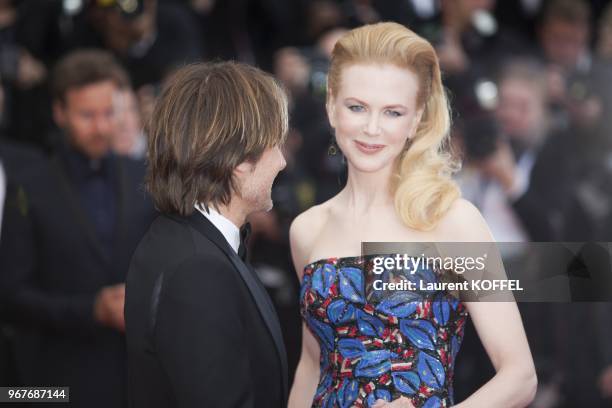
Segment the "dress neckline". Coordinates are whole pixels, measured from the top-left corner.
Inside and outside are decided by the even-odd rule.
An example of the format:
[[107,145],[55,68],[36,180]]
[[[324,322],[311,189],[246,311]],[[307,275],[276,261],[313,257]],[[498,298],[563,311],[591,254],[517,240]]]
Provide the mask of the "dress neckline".
[[304,270],[311,266],[313,266],[322,262],[324,262],[331,263],[328,261],[332,261],[349,260],[363,258],[370,256],[382,256],[380,255],[367,255],[365,256],[362,255],[358,256],[351,256],[337,257],[321,258],[316,260],[309,263],[304,266]]
[[[322,262],[330,263],[342,261],[363,259],[367,259],[377,257],[390,257],[388,256],[394,257],[397,255],[404,255],[404,253],[397,253],[383,254],[379,253],[377,254],[350,256],[335,257],[321,258],[316,260],[309,263],[304,266],[303,271],[310,267],[318,264]],[[413,255],[406,255],[412,258],[416,256]]]

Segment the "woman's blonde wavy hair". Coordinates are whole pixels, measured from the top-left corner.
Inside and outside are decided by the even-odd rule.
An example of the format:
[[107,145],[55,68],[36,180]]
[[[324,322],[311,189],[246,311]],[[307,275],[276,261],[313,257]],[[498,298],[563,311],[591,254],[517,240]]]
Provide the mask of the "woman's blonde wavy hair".
[[417,95],[417,106],[423,109],[423,114],[412,139],[407,141],[406,147],[398,161],[392,185],[396,210],[405,224],[409,227],[424,231],[433,229],[461,192],[451,177],[460,167],[460,163],[452,158],[449,148],[450,113],[446,94],[442,84],[439,63],[434,49],[429,42],[400,24],[386,22],[364,26],[351,30],[340,39],[334,47],[328,77],[328,104],[332,100],[340,86],[342,69],[352,64],[391,64],[408,69],[418,77],[419,89]]

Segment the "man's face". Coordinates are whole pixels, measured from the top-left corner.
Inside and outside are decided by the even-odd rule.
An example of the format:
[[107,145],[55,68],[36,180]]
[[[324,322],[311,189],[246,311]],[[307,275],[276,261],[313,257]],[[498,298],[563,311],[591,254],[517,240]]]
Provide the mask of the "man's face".
[[470,16],[475,12],[480,10],[484,10],[491,11],[494,9],[496,1],[494,0],[460,0],[461,5],[460,7]]
[[518,139],[528,138],[534,135],[543,128],[543,124],[546,119],[546,96],[542,90],[523,80],[508,78],[500,83],[499,102],[496,112],[496,116],[501,126],[503,132],[510,137]]
[[141,118],[137,99],[135,94],[130,88],[116,92],[114,99],[116,125],[112,140],[112,146],[114,151],[120,154],[129,154],[132,150],[141,132]]
[[157,4],[157,0],[144,0],[142,12],[130,18],[123,15],[117,7],[94,7],[90,11],[93,24],[101,34],[104,39],[106,47],[114,51],[122,54],[127,53],[134,44],[153,33],[156,28],[156,21],[155,17]]
[[444,8],[444,12],[448,14],[456,21],[463,23],[469,23],[471,20],[475,12],[482,10],[490,12],[495,8],[496,0],[447,0],[442,2],[442,7]]
[[541,42],[547,59],[551,62],[570,69],[574,68],[578,62],[580,58],[585,52],[587,48],[589,36],[589,30],[588,26],[577,23],[572,23],[557,19],[553,19],[544,23],[541,33]]
[[238,166],[237,175],[240,185],[240,196],[252,212],[272,210],[273,204],[271,196],[272,185],[278,173],[287,165],[280,147],[277,146],[266,149],[260,159],[255,163],[243,163]]
[[54,106],[54,118],[58,126],[64,130],[72,145],[87,156],[93,159],[103,157],[109,151],[111,144],[111,138],[115,130],[114,106],[113,99],[118,89],[113,81],[104,81],[68,90],[65,97],[65,102],[55,101]]

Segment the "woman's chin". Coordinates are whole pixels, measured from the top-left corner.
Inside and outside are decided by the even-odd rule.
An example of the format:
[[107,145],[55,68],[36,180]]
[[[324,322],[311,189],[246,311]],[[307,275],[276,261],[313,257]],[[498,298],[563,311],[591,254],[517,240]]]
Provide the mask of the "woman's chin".
[[351,167],[355,170],[361,173],[375,173],[379,172],[388,167],[392,160],[388,160],[384,158],[364,158],[360,157],[352,160],[347,159]]

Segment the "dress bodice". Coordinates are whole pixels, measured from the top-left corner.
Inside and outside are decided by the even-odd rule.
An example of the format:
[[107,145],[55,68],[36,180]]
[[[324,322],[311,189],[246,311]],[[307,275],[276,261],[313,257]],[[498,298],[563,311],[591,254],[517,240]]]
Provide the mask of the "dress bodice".
[[[419,290],[420,282],[440,282],[443,276],[441,272],[421,267],[403,270],[385,270],[377,275],[373,273],[373,256],[324,259],[305,266],[300,291],[301,315],[320,346],[320,376],[312,407],[370,407],[376,399],[394,400],[402,396],[410,397],[415,407],[447,407],[453,404],[452,386],[454,361],[461,344],[467,312],[462,302],[446,291],[431,289]],[[381,282],[398,282],[398,280],[415,281],[417,290],[379,290]]]

